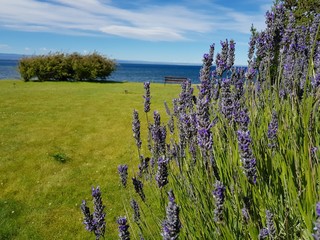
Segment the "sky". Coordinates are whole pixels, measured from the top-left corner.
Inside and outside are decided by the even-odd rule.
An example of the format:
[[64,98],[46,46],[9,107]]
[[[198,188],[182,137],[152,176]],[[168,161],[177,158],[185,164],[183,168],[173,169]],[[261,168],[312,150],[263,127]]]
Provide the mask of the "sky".
[[83,54],[97,52],[113,59],[122,60],[201,64],[203,54],[208,52],[210,45],[214,43],[216,47],[215,54],[221,50],[220,40],[233,39],[236,43],[236,65],[247,65],[248,42],[250,37],[250,28],[252,24],[259,30],[263,30],[265,26],[265,12],[271,8],[273,0],[133,0],[0,0],[0,53],[35,54],[46,54],[50,52],[63,52],[67,53],[78,52]]

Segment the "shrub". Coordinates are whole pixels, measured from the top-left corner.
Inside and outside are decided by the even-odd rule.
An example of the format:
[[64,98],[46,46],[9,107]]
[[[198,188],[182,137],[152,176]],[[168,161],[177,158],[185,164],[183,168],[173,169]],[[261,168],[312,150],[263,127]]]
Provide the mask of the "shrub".
[[104,80],[116,69],[116,65],[114,61],[100,55],[98,53],[94,53],[86,55],[81,55],[77,53],[69,54],[56,53],[52,54],[22,58],[19,62],[19,69],[21,77],[26,81],[29,81],[34,78],[38,79],[40,81],[89,81]]

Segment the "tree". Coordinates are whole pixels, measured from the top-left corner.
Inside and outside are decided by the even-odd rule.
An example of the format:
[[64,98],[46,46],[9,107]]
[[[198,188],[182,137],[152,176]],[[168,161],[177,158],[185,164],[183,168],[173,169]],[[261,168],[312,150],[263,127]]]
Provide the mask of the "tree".
[[283,3],[286,9],[292,10],[297,20],[297,22],[304,25],[309,23],[313,20],[313,16],[320,13],[320,1],[318,0],[281,0],[281,3]]

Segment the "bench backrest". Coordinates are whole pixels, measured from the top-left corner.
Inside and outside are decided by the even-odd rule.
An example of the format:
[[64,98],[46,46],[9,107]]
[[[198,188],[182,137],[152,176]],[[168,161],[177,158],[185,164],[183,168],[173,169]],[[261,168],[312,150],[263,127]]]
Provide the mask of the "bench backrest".
[[178,77],[170,76],[166,76],[165,79],[165,83],[171,83],[169,82],[174,83],[180,83],[189,79],[185,77]]

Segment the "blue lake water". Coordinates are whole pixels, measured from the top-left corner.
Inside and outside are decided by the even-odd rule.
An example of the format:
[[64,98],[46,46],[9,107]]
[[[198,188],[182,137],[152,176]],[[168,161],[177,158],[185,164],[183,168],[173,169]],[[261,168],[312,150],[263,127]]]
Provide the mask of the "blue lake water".
[[[112,75],[108,77],[108,80],[117,81],[140,82],[150,81],[151,82],[163,82],[165,76],[186,77],[190,79],[194,83],[199,83],[199,73],[201,66],[185,65],[154,64],[130,63],[120,63],[117,68],[117,69]],[[20,79],[20,75],[17,69],[18,64],[18,60],[0,60],[0,79]]]
[[131,63],[129,64],[125,63],[119,65],[117,70],[108,78],[111,80],[121,80],[133,82],[143,82],[147,81],[154,82],[163,82],[165,76],[185,77],[190,79],[194,83],[199,83],[199,74],[201,66],[183,65],[176,65],[154,64],[135,64]]
[[21,78],[19,72],[17,71],[18,61],[16,60],[4,60],[0,59],[0,79],[19,79]]

